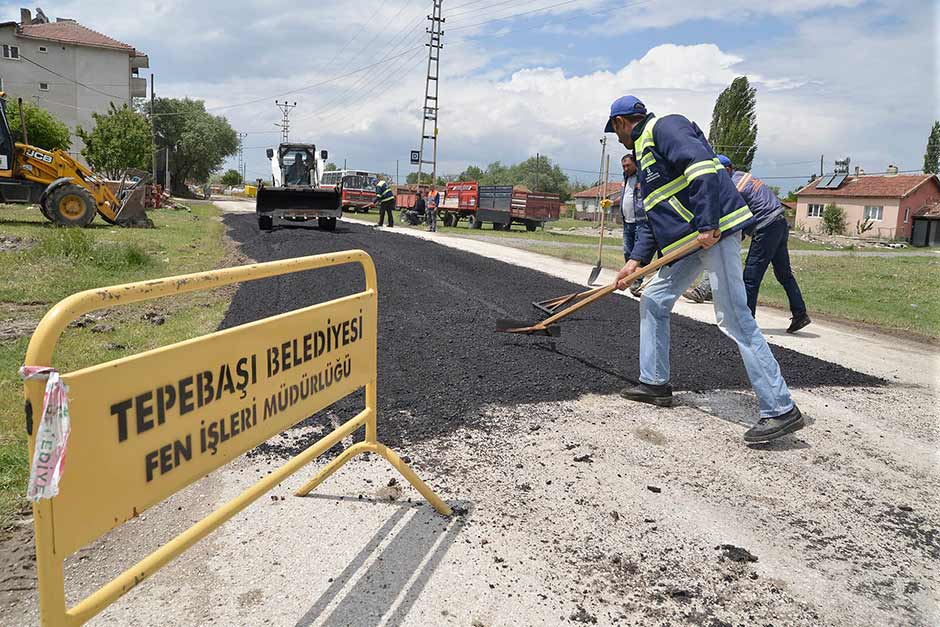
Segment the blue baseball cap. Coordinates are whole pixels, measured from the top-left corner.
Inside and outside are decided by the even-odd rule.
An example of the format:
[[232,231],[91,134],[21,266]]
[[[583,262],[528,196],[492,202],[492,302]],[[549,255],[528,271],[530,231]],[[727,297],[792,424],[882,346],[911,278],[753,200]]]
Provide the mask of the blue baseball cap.
[[732,167],[732,162],[728,156],[721,154],[717,154],[717,158],[723,167]]
[[645,106],[638,98],[628,95],[616,99],[612,104],[610,110],[610,116],[607,124],[605,128],[605,133],[610,133],[614,132],[612,122],[613,118],[618,116],[641,115],[646,115],[647,111]]

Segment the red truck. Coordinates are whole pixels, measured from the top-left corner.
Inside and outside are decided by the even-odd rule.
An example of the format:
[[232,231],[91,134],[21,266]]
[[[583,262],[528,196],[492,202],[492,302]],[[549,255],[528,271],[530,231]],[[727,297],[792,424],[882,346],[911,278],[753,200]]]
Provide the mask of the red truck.
[[532,192],[507,186],[481,186],[474,182],[447,183],[445,199],[439,212],[445,226],[456,226],[462,219],[466,218],[471,229],[480,229],[485,222],[492,222],[494,230],[510,230],[512,223],[525,224],[527,231],[533,231],[546,222],[559,219],[561,203],[559,195]]

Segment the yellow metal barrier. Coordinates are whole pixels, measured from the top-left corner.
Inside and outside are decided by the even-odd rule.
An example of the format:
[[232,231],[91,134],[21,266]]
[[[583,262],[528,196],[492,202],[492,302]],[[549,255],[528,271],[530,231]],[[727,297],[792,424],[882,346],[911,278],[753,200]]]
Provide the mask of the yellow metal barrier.
[[[305,495],[358,453],[374,452],[385,458],[444,516],[453,512],[401,459],[377,440],[376,419],[377,342],[377,290],[374,263],[364,251],[350,251],[239,267],[86,291],[62,300],[47,313],[32,336],[26,356],[27,366],[52,366],[56,345],[67,324],[91,311],[316,268],[357,263],[364,269],[366,288],[360,293],[62,375],[68,388],[72,427],[66,464],[58,496],[33,504],[41,624],[54,626],[83,624],[265,493],[364,425],[366,439],[346,450],[296,493]],[[366,407],[362,412],[71,608],[66,609],[63,562],[67,556],[252,448],[364,386]],[[40,418],[44,391],[41,381],[25,382],[28,413]],[[34,451],[36,424],[30,436],[30,460]]]

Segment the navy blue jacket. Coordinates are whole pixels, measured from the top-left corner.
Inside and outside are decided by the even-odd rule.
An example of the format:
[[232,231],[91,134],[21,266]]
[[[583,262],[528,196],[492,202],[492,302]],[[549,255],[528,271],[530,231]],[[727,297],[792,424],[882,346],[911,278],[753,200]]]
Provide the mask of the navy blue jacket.
[[665,254],[695,239],[699,233],[720,229],[723,236],[742,230],[753,222],[752,214],[698,126],[681,115],[668,115],[658,119],[651,114],[632,131],[647,221],[638,223],[636,243],[630,258],[648,265],[657,250]]

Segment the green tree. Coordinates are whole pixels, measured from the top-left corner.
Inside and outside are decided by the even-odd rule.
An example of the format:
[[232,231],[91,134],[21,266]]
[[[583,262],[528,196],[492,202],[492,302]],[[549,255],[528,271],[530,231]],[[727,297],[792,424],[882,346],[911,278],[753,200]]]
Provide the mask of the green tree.
[[540,156],[530,158],[510,168],[514,185],[523,185],[532,191],[548,193],[559,194],[563,201],[567,200],[569,195],[569,182],[567,177],[557,164],[553,166],[549,158]]
[[233,169],[229,169],[222,175],[221,179],[221,183],[226,186],[236,186],[242,183],[242,179],[241,175],[237,170]]
[[822,219],[822,225],[825,233],[831,235],[841,235],[845,233],[846,227],[846,218],[844,209],[832,202],[824,208]]
[[928,139],[925,153],[923,170],[925,174],[938,174],[940,171],[940,121],[935,121]]
[[458,180],[465,181],[478,181],[482,179],[485,173],[479,166],[470,165],[458,176]]
[[336,164],[332,162],[328,162],[324,167],[324,171],[336,171],[339,169]]
[[[27,131],[29,144],[49,151],[57,149],[67,151],[71,146],[71,134],[67,125],[60,121],[47,111],[24,100],[23,105],[23,111],[27,121]],[[15,97],[8,97],[7,102],[7,113],[8,123],[16,141],[23,142],[22,126],[20,122],[19,106]]]
[[89,132],[80,127],[76,128],[76,133],[82,140],[85,145],[81,153],[93,169],[107,177],[117,179],[126,168],[133,168],[148,171],[152,168],[151,143],[151,127],[149,122],[144,116],[125,105],[119,109],[111,102],[109,113],[105,114],[93,113],[95,128]]
[[719,96],[714,107],[712,120],[709,132],[709,141],[717,152],[722,153],[729,157],[737,170],[750,172],[757,147],[756,98],[756,89],[751,87],[747,78],[743,76],[735,79]]
[[[207,181],[211,174],[219,170],[225,159],[237,151],[238,141],[236,132],[224,117],[212,115],[206,111],[203,100],[158,98],[153,106],[158,148],[168,149],[173,195],[188,196],[189,191],[185,183],[190,180],[200,183]],[[151,106],[147,103],[148,112]]]
[[[412,185],[417,184],[418,176],[417,172],[411,172],[406,177],[406,183]],[[431,181],[431,177],[430,173],[422,172],[421,179],[423,185],[428,185]],[[446,177],[442,176],[438,176],[435,184],[439,187],[444,187],[448,181]]]

